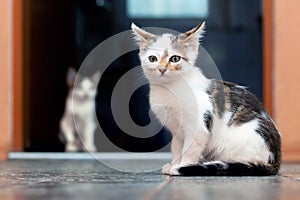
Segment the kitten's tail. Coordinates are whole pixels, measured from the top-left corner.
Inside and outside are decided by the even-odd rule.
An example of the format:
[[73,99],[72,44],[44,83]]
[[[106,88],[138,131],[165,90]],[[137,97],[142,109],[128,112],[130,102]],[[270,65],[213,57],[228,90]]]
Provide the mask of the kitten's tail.
[[212,162],[207,162],[199,164],[191,165],[179,168],[178,171],[182,176],[265,176],[274,175],[278,173],[279,168],[279,164],[277,165],[259,165],[248,163],[249,164],[237,163],[228,163],[221,161],[210,161]]

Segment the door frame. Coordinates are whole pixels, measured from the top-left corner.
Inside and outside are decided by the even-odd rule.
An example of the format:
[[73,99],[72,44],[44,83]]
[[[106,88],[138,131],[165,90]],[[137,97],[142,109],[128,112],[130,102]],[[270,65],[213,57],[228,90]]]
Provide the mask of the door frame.
[[[25,32],[24,27],[24,12],[25,0],[14,0],[13,3],[13,130],[12,151],[23,151],[25,146],[25,122],[23,121],[27,119],[25,119],[24,92],[27,88],[24,88],[24,75],[28,73],[24,71],[24,63],[26,59],[25,57],[24,44],[25,40],[24,39]],[[273,0],[263,0],[263,70],[263,103],[266,108],[271,115],[273,115],[273,71],[274,61],[273,57],[274,53],[273,36],[273,32],[274,28],[273,24],[274,14]]]
[[275,0],[263,0],[263,23],[262,27],[263,33],[262,32],[263,38],[263,103],[266,109],[270,114],[272,116],[274,115],[273,106],[273,75],[274,59],[273,54],[274,56],[274,38],[273,34],[274,30],[274,6],[273,1]]
[[13,130],[12,151],[23,151],[24,147],[24,129],[23,131],[24,124],[23,120],[24,110],[23,104],[24,100],[23,92],[24,86],[23,82],[24,70],[23,72],[24,67],[23,63],[24,63],[23,55],[24,51],[23,39],[24,33],[23,27],[24,13],[23,9],[24,7],[24,0],[14,0],[13,3]]

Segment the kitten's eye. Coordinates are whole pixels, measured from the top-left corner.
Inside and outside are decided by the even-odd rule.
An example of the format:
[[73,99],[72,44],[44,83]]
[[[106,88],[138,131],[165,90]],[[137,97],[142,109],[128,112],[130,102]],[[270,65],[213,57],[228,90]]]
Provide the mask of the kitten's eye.
[[156,56],[151,55],[151,56],[148,57],[149,61],[152,62],[156,62],[158,60]]
[[175,63],[180,61],[181,57],[177,55],[174,55],[170,57],[169,61]]

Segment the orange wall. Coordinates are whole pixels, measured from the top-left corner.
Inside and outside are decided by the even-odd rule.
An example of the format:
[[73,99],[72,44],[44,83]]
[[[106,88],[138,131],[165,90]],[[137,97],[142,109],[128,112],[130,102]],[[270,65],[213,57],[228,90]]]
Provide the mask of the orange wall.
[[282,134],[283,142],[283,160],[300,160],[300,15],[299,11],[300,5],[300,0],[274,0],[274,41],[275,48],[274,51],[274,62],[275,66],[274,71],[274,111],[275,119]]
[[0,3],[0,59],[1,63],[0,67],[1,71],[0,76],[0,159],[6,158],[7,152],[10,149],[12,128],[11,126],[12,122],[11,103],[12,103],[11,94],[12,93],[11,88],[11,73],[12,69],[11,50],[11,33],[10,29],[11,25],[11,16],[10,18],[11,12],[11,0],[1,0]]

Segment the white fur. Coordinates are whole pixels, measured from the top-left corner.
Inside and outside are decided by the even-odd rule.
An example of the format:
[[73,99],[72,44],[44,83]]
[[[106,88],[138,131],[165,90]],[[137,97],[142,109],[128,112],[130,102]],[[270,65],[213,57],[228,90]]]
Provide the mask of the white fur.
[[160,84],[150,82],[150,104],[153,109],[153,111],[161,122],[166,122],[164,125],[171,131],[173,136],[172,145],[173,160],[171,165],[166,165],[163,169],[163,173],[177,175],[176,171],[179,166],[183,166],[189,164],[197,163],[203,152],[204,151],[209,134],[203,121],[203,115],[208,110],[212,110],[212,106],[209,97],[205,92],[208,86],[209,80],[206,80],[198,70],[194,69],[193,73],[187,74],[190,76],[183,76],[179,79],[173,82],[160,83]]
[[209,155],[210,151],[213,152],[212,157],[216,160],[221,160],[227,162],[252,163],[256,164],[260,163],[267,164],[271,154],[263,138],[255,131],[258,127],[258,122],[256,119],[246,123],[239,126],[227,126],[228,119],[231,113],[227,112],[223,119],[218,119],[215,115],[215,118],[212,130],[212,135],[209,140],[208,144],[206,148],[206,154]]

